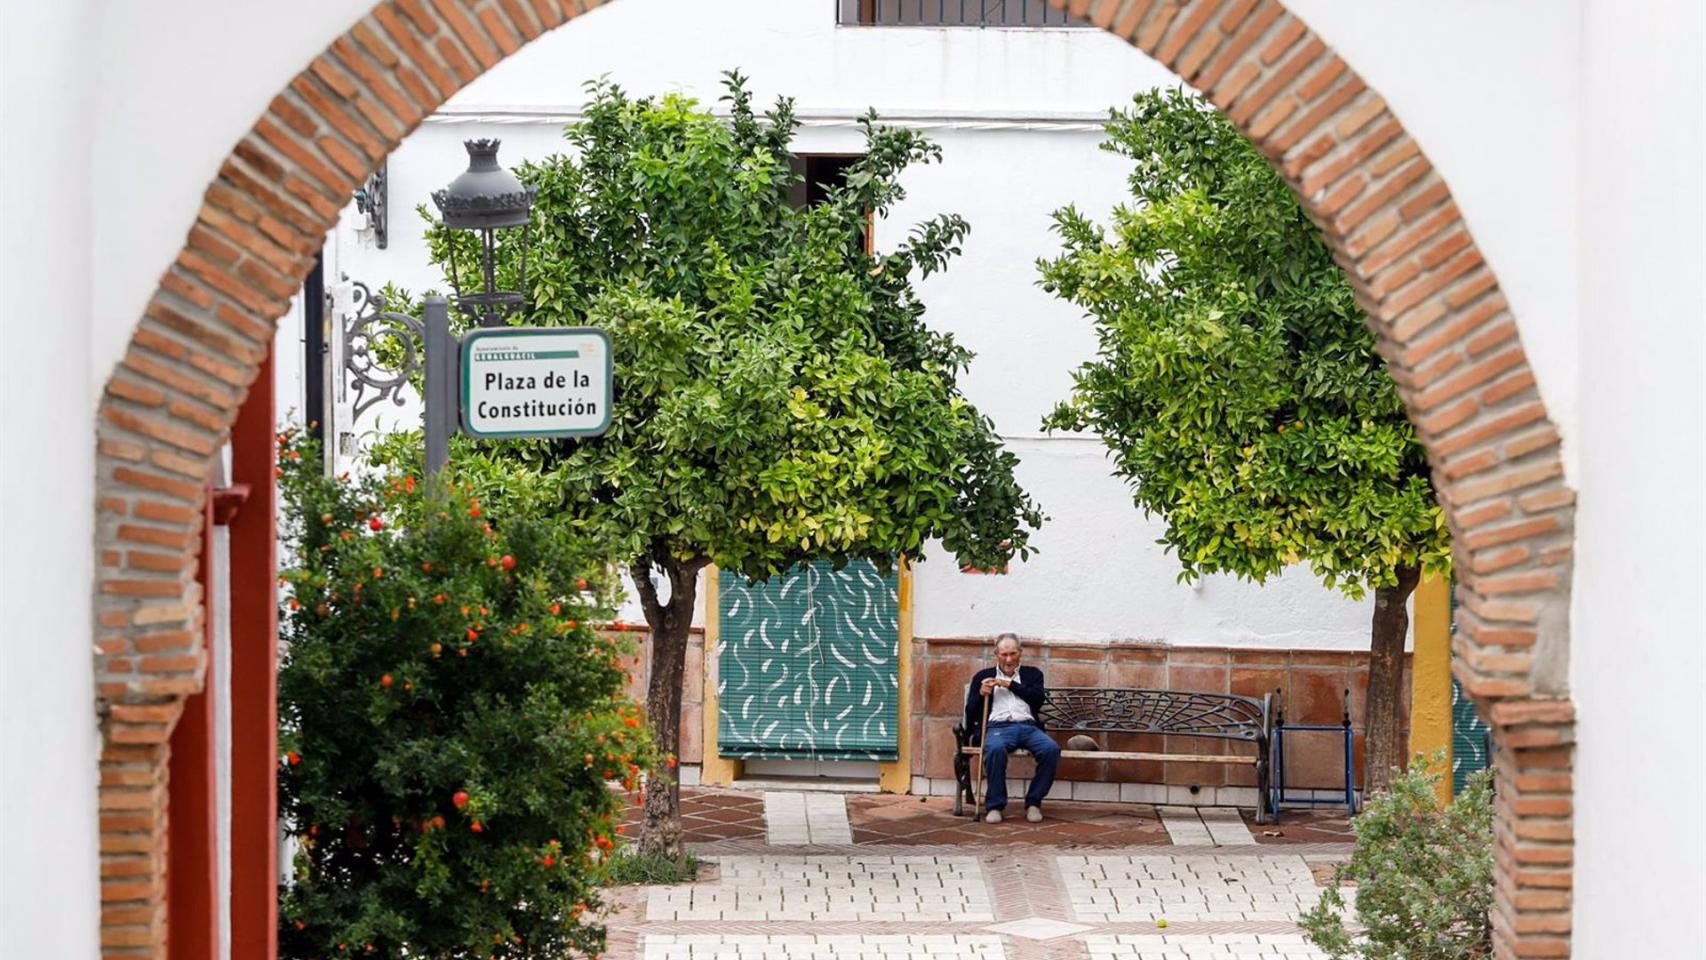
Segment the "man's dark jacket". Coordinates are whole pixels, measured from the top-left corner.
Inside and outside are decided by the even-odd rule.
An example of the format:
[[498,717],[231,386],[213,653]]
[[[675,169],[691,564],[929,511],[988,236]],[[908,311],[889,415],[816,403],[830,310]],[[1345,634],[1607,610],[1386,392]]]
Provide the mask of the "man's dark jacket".
[[[1008,690],[1027,704],[1039,728],[1042,728],[1041,710],[1047,696],[1043,673],[1040,669],[1022,664],[1018,669],[1017,679]],[[980,692],[981,683],[985,679],[997,675],[997,667],[987,667],[974,674],[968,686],[965,707],[965,726],[968,732],[968,744],[975,745],[981,742],[983,710],[983,698]]]

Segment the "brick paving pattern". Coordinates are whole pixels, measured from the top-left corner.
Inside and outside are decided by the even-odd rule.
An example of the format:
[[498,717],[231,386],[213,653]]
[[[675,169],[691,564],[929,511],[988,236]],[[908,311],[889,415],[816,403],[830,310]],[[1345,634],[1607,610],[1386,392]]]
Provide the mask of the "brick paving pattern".
[[1291,844],[1354,843],[1354,835],[1350,820],[1341,812],[1285,811],[1280,824],[1255,824],[1252,811],[1239,811],[1257,844]]
[[1056,862],[1069,897],[1074,919],[1087,922],[1224,921],[1295,921],[1300,913],[1314,905],[1320,893],[1305,858],[1294,855],[1094,855],[1056,857]]
[[[873,794],[804,794],[806,798],[834,798],[815,802],[842,804],[851,839],[839,839],[827,829],[819,839],[809,839],[793,841],[830,844],[887,845],[1021,844],[1060,847],[1087,846],[1164,846],[1174,843],[1155,805],[1129,803],[1049,801],[1045,821],[1032,825],[1016,815],[995,826],[952,815],[952,798]],[[702,844],[729,841],[762,841],[766,839],[765,794],[755,791],[702,787],[682,788],[683,829],[688,842]],[[1240,817],[1255,844],[1349,844],[1355,839],[1343,812],[1287,811],[1281,824],[1256,824],[1252,811],[1227,808],[1168,808],[1194,811],[1199,819]],[[637,804],[626,809],[623,820],[630,835],[636,834],[641,812]]]
[[[1046,805],[1047,820],[1030,825],[1020,816],[1011,816],[995,826],[952,815],[952,798],[852,793],[845,798],[854,844],[1042,844],[1052,846],[1138,846],[1174,844],[1157,806],[1149,804],[1050,800]],[[1280,824],[1255,824],[1253,811],[1228,808],[1183,808],[1164,808],[1187,811],[1209,831],[1204,839],[1192,840],[1192,844],[1290,844],[1351,843],[1354,838],[1343,811],[1287,810]],[[1232,820],[1241,820],[1250,839],[1238,834]]]
[[[763,795],[758,792],[686,787],[681,790],[681,805],[684,836],[689,843],[703,843],[723,841],[764,841],[766,833]],[[638,802],[630,802],[621,818],[629,836],[637,835],[643,811]]]

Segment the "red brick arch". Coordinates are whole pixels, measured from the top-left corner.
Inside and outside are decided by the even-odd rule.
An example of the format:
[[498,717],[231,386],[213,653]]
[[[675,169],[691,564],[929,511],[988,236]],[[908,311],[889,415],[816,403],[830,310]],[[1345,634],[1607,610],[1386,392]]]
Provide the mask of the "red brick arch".
[[[1571,754],[1573,711],[1566,687],[1574,494],[1564,483],[1558,434],[1548,418],[1507,302],[1441,176],[1378,94],[1279,0],[1049,0],[1128,41],[1209,96],[1279,168],[1318,224],[1355,287],[1429,455],[1455,539],[1459,602],[1456,673],[1493,724],[1499,764],[1497,948],[1500,957],[1567,957],[1571,916]],[[100,628],[96,697],[104,719],[102,808],[145,814],[102,819],[103,940],[107,956],[161,956],[165,744],[187,693],[200,689],[203,657],[193,557],[200,527],[202,484],[296,288],[352,191],[431,110],[522,45],[599,3],[589,0],[383,0],[280,91],[209,183],[195,224],[139,320],[127,354],[108,382],[98,418],[97,617]]]

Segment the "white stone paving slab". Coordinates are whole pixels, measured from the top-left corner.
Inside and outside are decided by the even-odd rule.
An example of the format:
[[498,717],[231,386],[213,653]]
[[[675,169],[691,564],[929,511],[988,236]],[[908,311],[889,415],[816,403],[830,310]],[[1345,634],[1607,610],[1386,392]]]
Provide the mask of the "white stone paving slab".
[[845,796],[837,793],[806,793],[804,799],[809,832],[812,844],[849,844],[853,842]]
[[774,845],[804,845],[810,842],[809,826],[805,801],[805,794],[797,792],[765,792],[763,796],[767,843]]
[[643,935],[640,940],[642,960],[903,960],[935,958],[946,960],[1005,960],[1000,938],[986,935],[705,935]]
[[842,856],[766,855],[709,857],[720,868],[718,881],[648,888],[646,919],[665,922],[698,921],[802,922],[817,921],[942,922],[992,922],[995,918],[984,873],[976,856]]
[[991,932],[1039,940],[1053,939],[1088,930],[1089,926],[1043,917],[1029,917],[982,928]]
[[1239,845],[1254,845],[1256,841],[1236,808],[1219,807],[1221,808],[1198,808],[1197,813],[1216,846]]
[[1229,934],[1156,935],[1092,935],[1083,937],[1090,960],[1253,960],[1323,960],[1327,955],[1307,942],[1302,934],[1269,934],[1233,933]]
[[1174,845],[1209,846],[1214,845],[1214,838],[1194,807],[1180,807],[1165,806],[1157,808],[1157,812]]
[[774,846],[818,844],[852,844],[852,838],[845,797],[841,794],[792,791],[768,791],[763,794],[767,842]]
[[1300,914],[1315,905],[1320,894],[1305,860],[1299,855],[1215,855],[1189,856],[1109,854],[1054,858],[1076,920],[1084,922],[1225,921],[1271,921],[1296,922]]

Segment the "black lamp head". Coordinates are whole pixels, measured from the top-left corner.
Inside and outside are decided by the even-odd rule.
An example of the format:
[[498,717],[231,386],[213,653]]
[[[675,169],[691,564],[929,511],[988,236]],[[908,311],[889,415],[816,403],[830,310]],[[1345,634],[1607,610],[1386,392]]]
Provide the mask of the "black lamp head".
[[522,184],[513,174],[498,163],[497,154],[501,141],[497,139],[474,139],[463,143],[469,155],[469,167],[445,188],[433,192],[432,197],[447,227],[454,229],[475,230],[523,226],[528,223],[536,187]]

